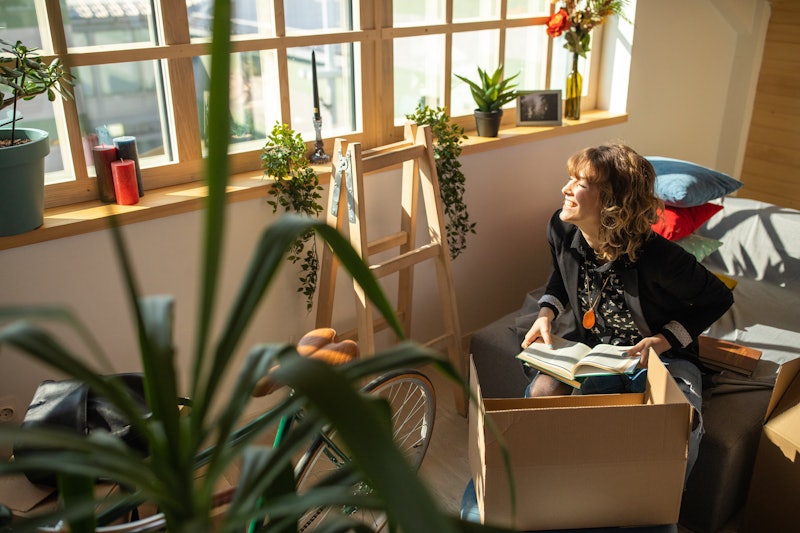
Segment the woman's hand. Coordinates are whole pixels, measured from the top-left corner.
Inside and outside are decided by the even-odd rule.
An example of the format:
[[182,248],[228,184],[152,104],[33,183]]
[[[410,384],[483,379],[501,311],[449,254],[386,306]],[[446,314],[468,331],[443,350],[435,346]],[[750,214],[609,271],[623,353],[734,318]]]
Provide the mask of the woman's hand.
[[551,334],[551,323],[554,317],[554,312],[550,309],[545,307],[540,310],[536,320],[526,334],[521,345],[523,349],[528,347],[532,343],[539,339],[541,339],[543,343],[549,346],[552,346]]
[[640,368],[646,368],[647,366],[649,353],[651,347],[657,355],[659,355],[668,350],[671,346],[665,337],[661,334],[657,334],[657,335],[643,339],[627,351],[627,355],[631,357],[639,356],[640,360],[637,366]]

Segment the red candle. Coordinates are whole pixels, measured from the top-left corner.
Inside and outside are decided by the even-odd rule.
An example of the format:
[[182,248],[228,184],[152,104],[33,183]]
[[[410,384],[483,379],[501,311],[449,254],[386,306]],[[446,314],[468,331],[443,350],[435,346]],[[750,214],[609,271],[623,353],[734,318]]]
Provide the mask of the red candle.
[[101,145],[92,147],[92,155],[95,168],[99,198],[102,202],[109,203],[116,202],[111,166],[111,163],[117,159],[117,149],[112,145]]
[[111,168],[117,203],[121,205],[133,205],[139,202],[138,186],[137,183],[135,165],[133,160],[119,160],[111,163]]

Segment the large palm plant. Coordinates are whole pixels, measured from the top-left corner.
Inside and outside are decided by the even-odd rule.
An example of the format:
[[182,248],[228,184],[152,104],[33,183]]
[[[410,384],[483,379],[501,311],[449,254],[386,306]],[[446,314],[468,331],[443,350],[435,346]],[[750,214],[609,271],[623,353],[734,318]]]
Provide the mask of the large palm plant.
[[[146,500],[158,504],[171,533],[240,530],[254,519],[268,518],[264,531],[295,531],[294,516],[321,505],[360,503],[386,510],[392,524],[405,532],[492,531],[485,527],[456,520],[441,513],[427,491],[393,443],[386,405],[361,395],[357,386],[364,377],[398,367],[432,363],[454,378],[453,368],[437,355],[407,341],[380,355],[335,368],[299,356],[294,345],[266,344],[252,347],[238,373],[237,382],[222,402],[221,377],[230,372],[242,336],[292,242],[312,229],[329,245],[397,333],[403,333],[386,297],[357,253],[335,229],[309,218],[286,216],[267,228],[257,243],[250,265],[219,336],[212,336],[220,259],[223,244],[227,158],[230,1],[216,0],[215,7],[211,89],[210,121],[206,175],[209,192],[205,211],[201,293],[189,391],[193,403],[188,415],[180,415],[175,402],[179,392],[172,334],[173,299],[167,296],[143,297],[138,289],[121,231],[112,223],[114,241],[127,288],[128,303],[135,318],[147,397],[153,415],[145,418],[116,382],[102,377],[110,368],[90,334],[67,308],[0,308],[0,319],[7,324],[0,331],[0,344],[8,344],[60,372],[81,380],[114,403],[148,441],[150,455],[146,461],[106,434],[78,437],[51,430],[3,427],[0,440],[44,447],[56,439],[63,450],[0,465],[0,475],[31,469],[49,469],[58,471],[63,505],[54,515],[12,525],[13,530],[26,531],[57,516],[70,522],[73,532],[94,530],[96,515],[90,481],[99,475],[136,489],[126,502]],[[325,423],[333,424],[354,458],[352,468],[326,486],[298,495],[291,474],[291,459]],[[297,391],[284,399],[243,438],[234,438],[257,380],[266,374]],[[215,483],[236,460],[242,463],[238,489],[222,517],[212,521]],[[276,448],[257,446],[254,439],[301,406],[308,415]],[[74,353],[39,324],[43,319],[64,322],[84,339],[92,357]],[[348,487],[354,478],[366,479],[375,490],[373,497],[356,496]],[[196,479],[198,456],[211,442],[203,477]],[[349,531],[345,524],[329,531]]]

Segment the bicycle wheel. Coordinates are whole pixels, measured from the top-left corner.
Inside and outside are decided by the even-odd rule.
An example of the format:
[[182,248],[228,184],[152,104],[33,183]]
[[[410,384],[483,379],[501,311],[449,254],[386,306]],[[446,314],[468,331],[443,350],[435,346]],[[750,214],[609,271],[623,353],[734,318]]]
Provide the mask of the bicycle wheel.
[[[380,376],[363,388],[364,392],[386,399],[391,407],[394,438],[397,445],[414,469],[419,469],[429,446],[435,418],[436,400],[432,382],[423,374],[415,370],[398,370]],[[325,432],[310,446],[297,465],[298,493],[314,485],[328,474],[349,461],[348,451],[340,444],[334,429]],[[384,513],[370,509],[359,509],[351,506],[343,508],[320,508],[309,511],[301,519],[298,525],[298,531],[314,531],[332,513],[344,513],[377,530],[386,522]],[[372,491],[366,483],[361,482],[352,488],[358,493],[367,494]]]

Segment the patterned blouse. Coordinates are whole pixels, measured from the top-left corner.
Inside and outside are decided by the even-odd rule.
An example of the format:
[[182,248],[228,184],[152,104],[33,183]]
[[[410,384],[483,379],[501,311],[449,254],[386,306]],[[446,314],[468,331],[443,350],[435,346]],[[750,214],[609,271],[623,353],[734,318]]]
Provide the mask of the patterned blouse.
[[579,269],[579,297],[581,304],[581,315],[589,310],[591,303],[595,303],[595,323],[588,333],[590,345],[601,343],[616,345],[635,345],[642,337],[635,325],[630,311],[625,301],[623,283],[616,271],[618,267],[617,261],[609,262],[601,265],[592,251],[588,250]]

